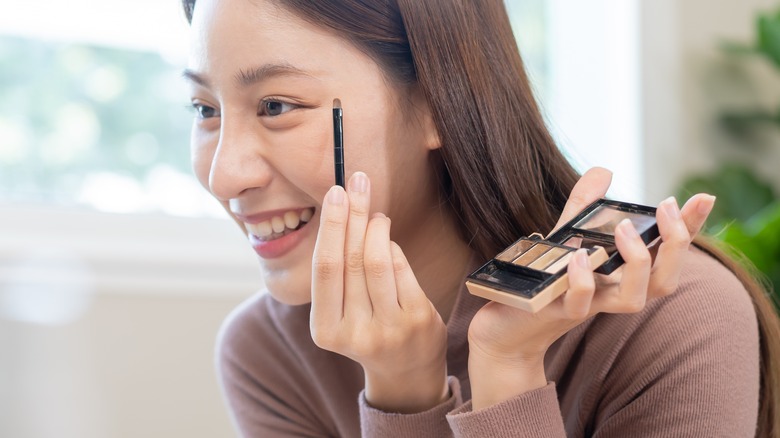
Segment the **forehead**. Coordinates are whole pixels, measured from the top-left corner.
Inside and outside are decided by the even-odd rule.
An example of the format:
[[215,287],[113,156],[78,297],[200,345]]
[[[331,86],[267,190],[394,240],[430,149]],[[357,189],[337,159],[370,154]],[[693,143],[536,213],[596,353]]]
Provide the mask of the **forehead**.
[[198,0],[194,9],[191,26],[191,46],[189,68],[210,74],[226,69],[237,70],[260,63],[270,63],[294,66],[302,70],[321,71],[328,65],[328,59],[336,60],[345,56],[355,56],[356,49],[344,39],[332,32],[312,24],[269,0]]

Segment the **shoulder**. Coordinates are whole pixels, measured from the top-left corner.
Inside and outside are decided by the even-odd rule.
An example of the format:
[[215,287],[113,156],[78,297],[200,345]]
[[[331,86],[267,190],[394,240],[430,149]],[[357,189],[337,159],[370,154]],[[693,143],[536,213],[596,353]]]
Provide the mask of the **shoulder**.
[[745,287],[735,275],[717,259],[697,248],[692,248],[688,253],[681,271],[678,288],[671,296],[649,303],[647,310],[637,316],[639,320],[654,327],[665,336],[686,339],[690,341],[708,339],[723,341],[731,340],[749,343],[758,339],[758,327],[756,314],[751,297]]
[[358,365],[346,358],[318,348],[312,341],[309,330],[309,305],[291,306],[278,302],[269,293],[259,293],[240,304],[225,320],[217,338],[216,365],[221,388],[236,424],[247,435],[267,434],[270,430],[296,435],[310,435],[317,431],[328,431],[333,435],[343,435],[339,431],[355,429],[353,417],[357,418],[356,398],[364,382]]
[[232,358],[240,360],[242,355],[246,355],[260,347],[264,349],[277,348],[284,346],[291,347],[296,344],[305,344],[305,336],[308,332],[308,306],[287,306],[278,302],[268,293],[262,291],[245,300],[230,313],[222,323],[217,340],[217,353],[227,359]]
[[605,362],[593,366],[600,369],[603,380],[601,420],[634,422],[651,421],[640,413],[649,410],[659,417],[674,418],[677,424],[699,431],[706,424],[736,431],[736,436],[755,425],[759,385],[759,340],[757,319],[749,293],[735,275],[718,260],[698,249],[692,247],[682,268],[678,289],[670,296],[649,302],[644,311],[631,315],[602,315],[596,318],[587,330],[597,341],[607,354],[601,358]]
[[304,375],[308,372],[306,368],[310,359],[318,360],[331,353],[319,349],[312,341],[309,328],[309,305],[291,306],[278,302],[267,292],[261,292],[244,301],[227,316],[221,327],[217,338],[216,355],[218,370],[223,378],[228,377],[230,373],[239,370],[241,375],[260,379],[270,377],[283,380],[288,376],[293,380],[300,382],[296,373]]
[[612,335],[619,333],[623,341],[638,337],[648,337],[643,341],[664,343],[673,340],[684,343],[692,342],[696,339],[713,338],[724,340],[734,337],[757,338],[758,329],[756,316],[751,297],[745,287],[734,274],[718,260],[697,248],[691,248],[682,266],[677,290],[668,297],[651,300],[643,311],[635,314],[602,314],[597,316],[587,328],[588,332],[601,332]]
[[671,360],[691,359],[698,356],[709,361],[725,360],[737,353],[749,355],[758,351],[758,324],[751,297],[737,277],[718,260],[699,249],[693,247],[688,253],[681,271],[678,288],[673,294],[667,297],[650,301],[643,312],[631,315],[604,315],[595,321],[590,329],[621,334],[619,344],[625,350],[649,360],[663,358]]

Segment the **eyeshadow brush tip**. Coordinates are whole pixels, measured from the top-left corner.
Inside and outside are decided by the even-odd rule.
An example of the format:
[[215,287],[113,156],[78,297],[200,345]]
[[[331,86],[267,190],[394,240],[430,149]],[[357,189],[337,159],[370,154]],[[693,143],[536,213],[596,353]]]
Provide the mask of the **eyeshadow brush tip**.
[[336,109],[341,109],[341,103],[340,99],[336,98],[333,101],[333,108]]

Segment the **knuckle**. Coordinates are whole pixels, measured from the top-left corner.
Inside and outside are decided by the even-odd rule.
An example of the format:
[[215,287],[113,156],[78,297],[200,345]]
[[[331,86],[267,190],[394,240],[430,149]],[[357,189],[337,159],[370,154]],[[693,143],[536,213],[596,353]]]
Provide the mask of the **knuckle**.
[[394,272],[400,272],[405,271],[408,267],[408,263],[403,258],[395,257],[394,256],[392,264]]
[[350,214],[353,216],[362,217],[360,218],[368,217],[369,213],[369,206],[367,202],[354,201],[350,203]]
[[626,262],[638,266],[650,266],[652,261],[652,257],[650,253],[646,248],[642,250],[637,252],[631,255],[630,261]]
[[389,262],[383,258],[378,256],[369,256],[365,259],[364,263],[366,275],[370,276],[374,278],[380,278],[384,276],[389,272],[391,268]]
[[344,218],[339,215],[329,215],[323,219],[321,225],[326,232],[335,232],[342,231],[345,227],[346,222]]
[[664,239],[664,243],[673,248],[682,251],[687,249],[690,243],[690,239],[689,236],[677,233],[665,240]]
[[410,311],[409,316],[410,325],[415,328],[427,328],[431,326],[432,319],[434,319],[434,315],[432,314],[430,306],[418,304],[413,307],[412,311]]
[[362,253],[358,251],[351,251],[347,253],[345,264],[347,272],[351,274],[362,273],[364,268],[364,261]]
[[568,203],[572,204],[571,203],[579,205],[586,205],[592,202],[590,198],[584,193],[580,191],[575,190],[569,195]]
[[331,279],[336,277],[341,272],[341,261],[337,258],[329,255],[319,254],[314,257],[312,262],[314,271],[316,275],[323,279]]

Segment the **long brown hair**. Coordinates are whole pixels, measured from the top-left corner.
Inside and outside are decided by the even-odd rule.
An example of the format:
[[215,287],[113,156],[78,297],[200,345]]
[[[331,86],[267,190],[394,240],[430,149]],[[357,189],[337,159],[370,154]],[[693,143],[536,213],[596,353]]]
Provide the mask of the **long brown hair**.
[[[397,83],[419,86],[427,98],[443,145],[440,149],[442,197],[459,217],[462,237],[484,258],[489,258],[520,236],[552,229],[560,215],[578,175],[558,149],[545,125],[530,87],[503,1],[423,0],[274,0],[279,5],[314,24],[330,28],[350,41],[383,67],[386,76]],[[695,244],[723,263],[741,280],[752,297],[760,328],[762,385],[758,428],[759,436],[780,437],[774,425],[780,425],[780,377],[780,322],[764,288],[745,270],[713,245],[697,237]],[[182,0],[187,17],[191,19],[195,0]]]

